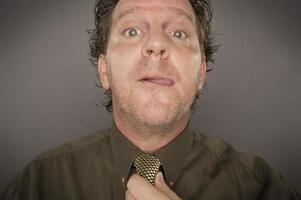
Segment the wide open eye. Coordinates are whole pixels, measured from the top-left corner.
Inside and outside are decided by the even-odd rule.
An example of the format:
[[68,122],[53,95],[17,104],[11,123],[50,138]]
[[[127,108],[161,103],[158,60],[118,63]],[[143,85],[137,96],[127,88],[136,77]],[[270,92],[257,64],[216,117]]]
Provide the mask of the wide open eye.
[[171,36],[175,37],[179,39],[183,39],[181,40],[186,39],[189,37],[188,33],[187,33],[183,31],[173,31],[172,33],[171,31]]
[[134,37],[140,35],[141,31],[135,28],[129,28],[124,31],[124,35],[127,37]]

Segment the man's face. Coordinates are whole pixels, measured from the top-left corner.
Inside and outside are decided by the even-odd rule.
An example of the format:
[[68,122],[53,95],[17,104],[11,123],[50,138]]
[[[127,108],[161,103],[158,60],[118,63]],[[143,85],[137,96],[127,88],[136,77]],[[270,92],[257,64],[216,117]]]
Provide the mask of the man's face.
[[191,104],[197,91],[201,88],[205,78],[206,64],[200,49],[196,26],[196,20],[193,9],[188,0],[120,0],[114,10],[113,14],[111,32],[108,44],[106,55],[101,55],[99,61],[99,68],[100,76],[104,89],[112,89],[113,109],[114,116],[125,117],[136,122],[148,125],[157,126],[169,124],[178,120],[185,116],[189,116]]

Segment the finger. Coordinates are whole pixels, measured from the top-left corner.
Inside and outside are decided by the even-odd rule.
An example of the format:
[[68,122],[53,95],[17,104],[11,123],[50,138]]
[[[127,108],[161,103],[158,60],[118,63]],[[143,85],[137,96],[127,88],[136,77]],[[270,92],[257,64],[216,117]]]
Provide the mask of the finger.
[[180,200],[180,197],[177,196],[176,193],[173,192],[168,186],[165,182],[163,176],[164,175],[160,172],[158,172],[155,179],[155,186],[158,190],[164,194],[169,198],[175,200]]
[[130,192],[128,189],[126,192],[126,194],[125,197],[126,195],[126,200],[136,200]]
[[128,184],[127,182],[127,187],[132,196],[137,199],[149,200],[156,199],[166,199],[165,195],[163,194],[159,191],[152,185],[146,180],[140,176],[136,174],[133,174],[129,179]]

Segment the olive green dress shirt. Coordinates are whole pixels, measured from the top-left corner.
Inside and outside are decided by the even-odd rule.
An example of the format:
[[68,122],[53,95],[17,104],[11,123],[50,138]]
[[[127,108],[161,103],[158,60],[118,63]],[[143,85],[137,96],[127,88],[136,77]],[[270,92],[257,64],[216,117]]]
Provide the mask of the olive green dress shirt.
[[[96,133],[67,143],[59,147],[42,153],[26,166],[24,170],[19,173],[0,195],[0,200],[120,200],[125,199],[126,185],[131,172],[133,160],[140,152],[113,124],[112,128],[100,131]],[[210,138],[199,132],[193,131],[186,127],[184,131],[168,144],[153,154],[161,160],[165,181],[173,191],[184,200],[192,199],[209,200],[290,200],[301,199],[296,190],[283,179],[281,175],[274,170],[262,159],[257,156],[247,153],[241,153],[235,150],[229,145],[217,139]]]

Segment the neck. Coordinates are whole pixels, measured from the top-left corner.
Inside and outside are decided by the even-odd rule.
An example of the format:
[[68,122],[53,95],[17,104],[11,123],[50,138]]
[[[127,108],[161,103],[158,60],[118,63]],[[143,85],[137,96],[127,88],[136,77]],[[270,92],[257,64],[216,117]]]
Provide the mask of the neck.
[[189,114],[170,124],[159,126],[153,126],[133,124],[127,120],[122,120],[126,117],[122,117],[113,111],[114,120],[117,127],[124,136],[138,148],[145,153],[152,153],[165,146],[181,133],[185,128],[189,120]]

